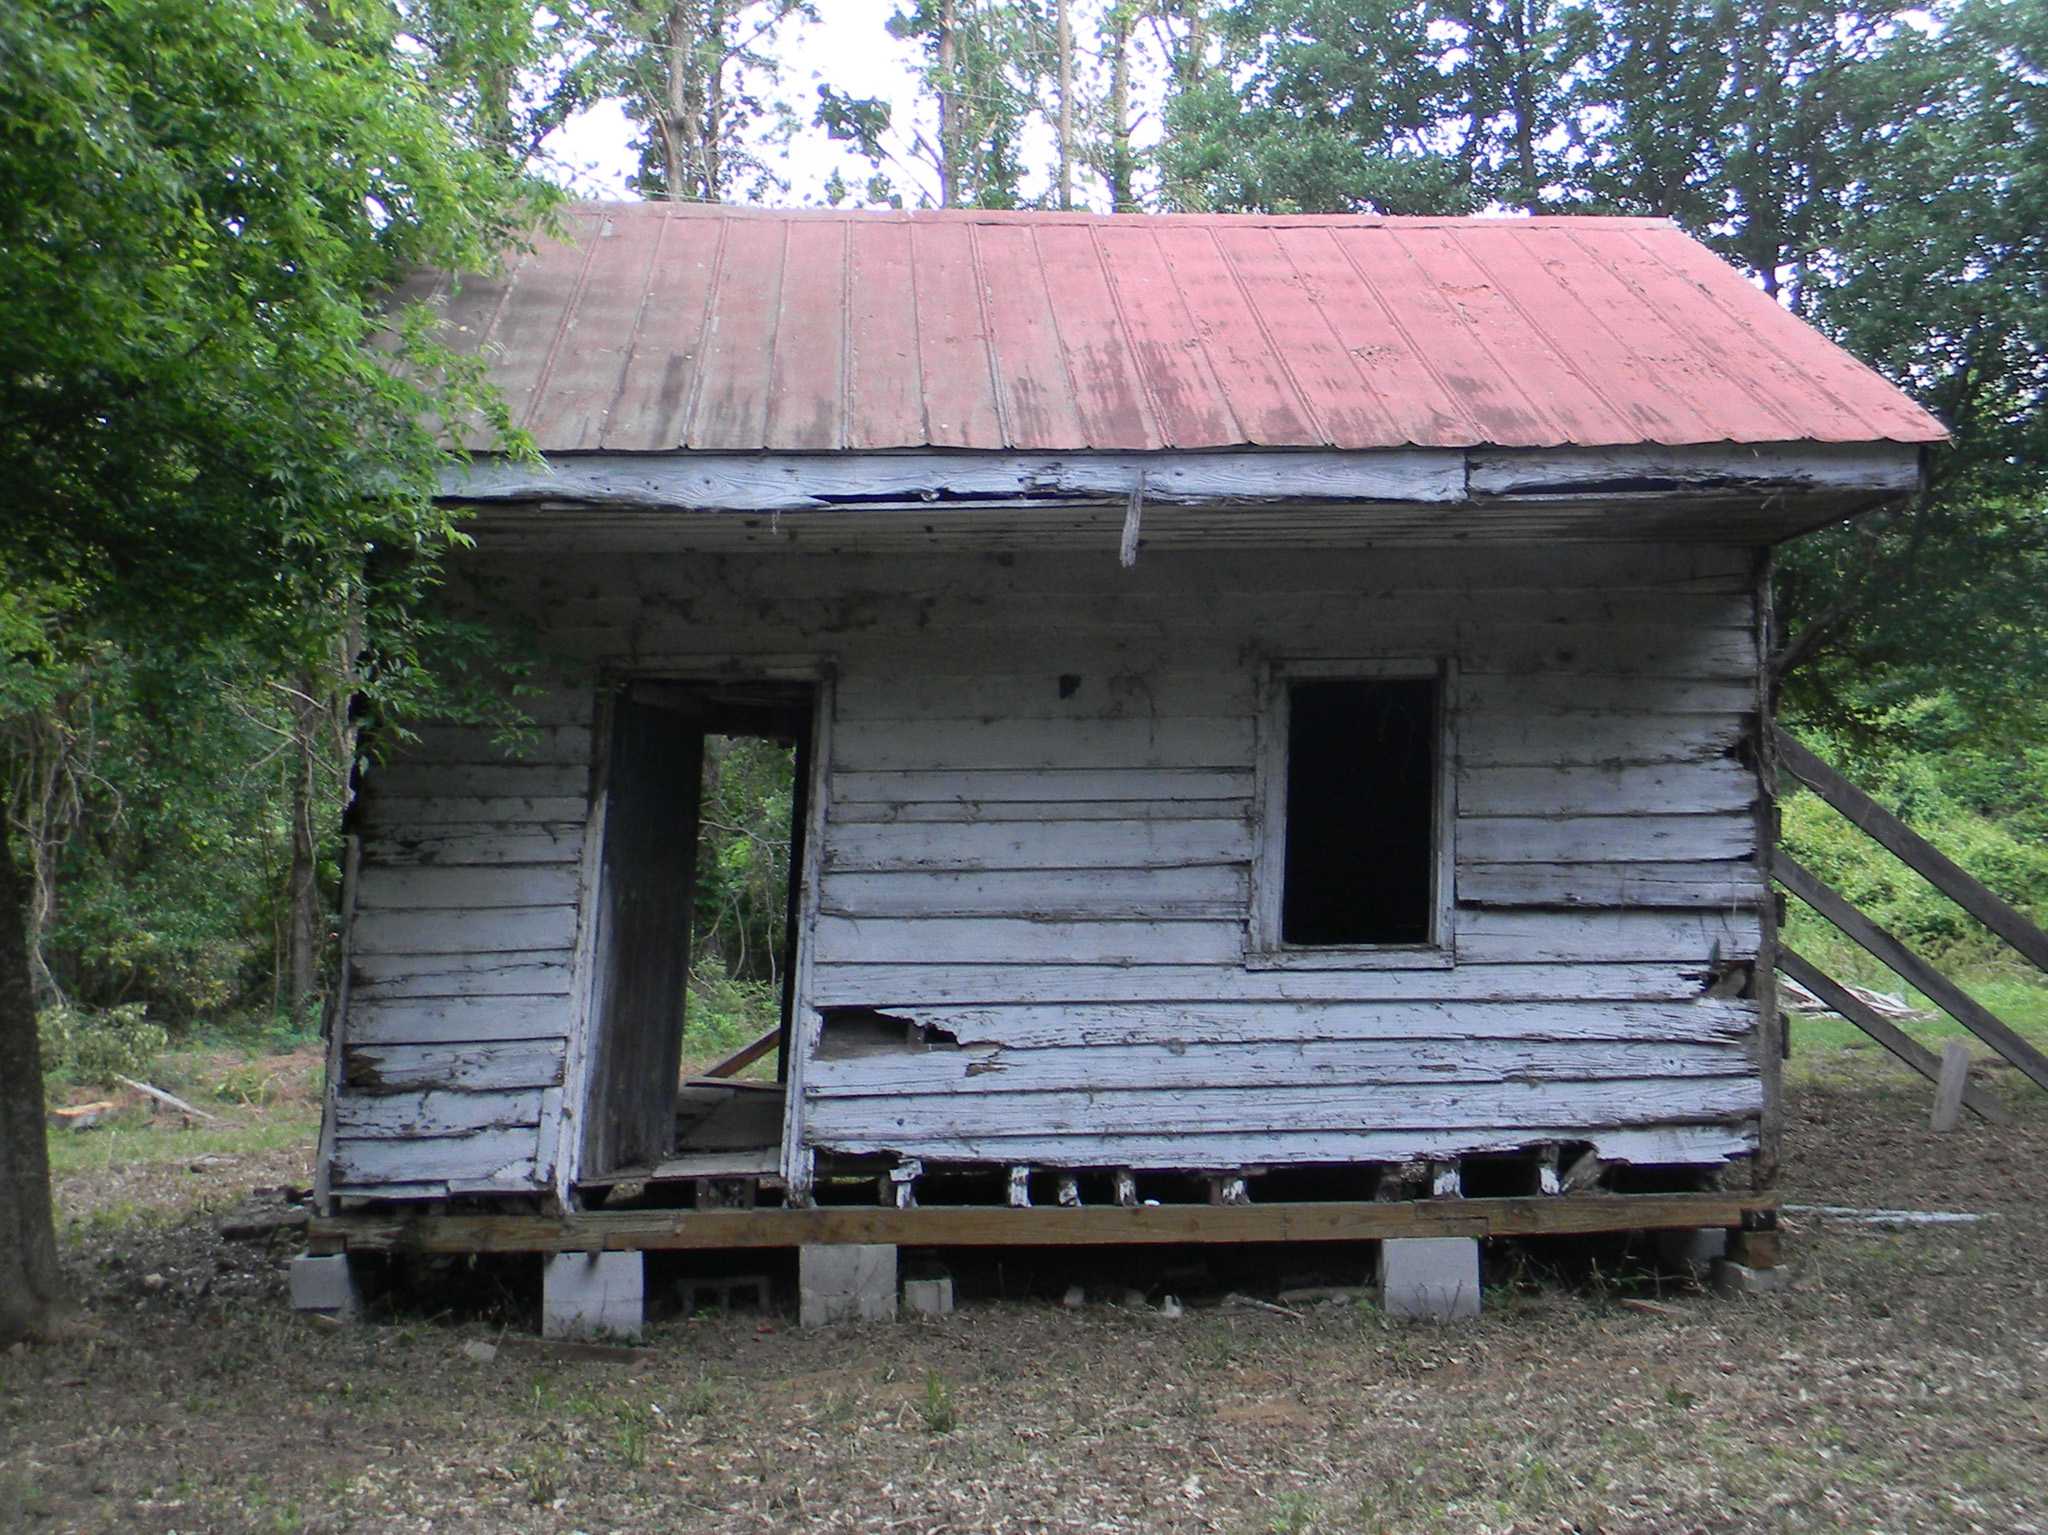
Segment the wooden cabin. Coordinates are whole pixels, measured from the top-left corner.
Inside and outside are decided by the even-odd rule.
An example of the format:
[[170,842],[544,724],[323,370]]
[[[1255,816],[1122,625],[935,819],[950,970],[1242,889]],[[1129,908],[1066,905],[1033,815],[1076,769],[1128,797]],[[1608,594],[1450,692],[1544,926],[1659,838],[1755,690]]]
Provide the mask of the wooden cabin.
[[[447,1249],[1191,1239],[1769,1224],[1781,1042],[1770,993],[1772,764],[1760,727],[1773,545],[1916,494],[1939,423],[1664,220],[781,212],[650,204],[585,206],[497,280],[431,285],[454,344],[481,356],[543,462],[479,455],[445,490],[474,514],[446,596],[535,666],[522,700],[536,727],[510,756],[481,727],[437,726],[362,771],[349,825],[345,966],[320,1154],[316,1252],[408,1242]],[[794,741],[799,761],[789,981],[772,1082],[678,1081],[701,748],[708,732]]]

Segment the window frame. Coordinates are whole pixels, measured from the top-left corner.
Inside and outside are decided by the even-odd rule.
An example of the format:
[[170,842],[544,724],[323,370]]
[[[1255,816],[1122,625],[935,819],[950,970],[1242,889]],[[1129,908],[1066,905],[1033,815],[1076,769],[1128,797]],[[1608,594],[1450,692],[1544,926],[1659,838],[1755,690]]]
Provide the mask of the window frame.
[[[1254,842],[1244,964],[1251,969],[1443,969],[1455,964],[1455,913],[1456,667],[1451,657],[1430,656],[1359,659],[1290,659],[1273,661],[1267,667],[1260,690],[1254,762]],[[1437,683],[1432,818],[1435,831],[1431,878],[1431,932],[1420,944],[1298,945],[1283,941],[1291,688],[1299,681],[1426,680]]]

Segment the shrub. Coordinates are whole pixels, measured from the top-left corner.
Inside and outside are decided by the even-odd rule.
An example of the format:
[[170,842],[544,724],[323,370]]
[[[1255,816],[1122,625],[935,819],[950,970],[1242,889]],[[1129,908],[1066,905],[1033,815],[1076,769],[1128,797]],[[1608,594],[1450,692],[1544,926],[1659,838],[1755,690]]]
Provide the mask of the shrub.
[[50,1008],[37,1015],[47,1088],[72,1085],[112,1086],[115,1075],[145,1076],[169,1041],[164,1029],[148,1020],[146,1006],[136,1002],[96,1012],[68,1005]]

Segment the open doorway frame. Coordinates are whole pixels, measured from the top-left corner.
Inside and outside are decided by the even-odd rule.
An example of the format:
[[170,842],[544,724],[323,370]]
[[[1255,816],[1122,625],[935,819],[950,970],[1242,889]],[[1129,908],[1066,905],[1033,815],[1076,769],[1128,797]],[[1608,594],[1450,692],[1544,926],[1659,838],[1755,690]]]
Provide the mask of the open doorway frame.
[[609,679],[600,694],[594,733],[596,765],[583,879],[584,900],[578,951],[578,1008],[568,1065],[557,1183],[564,1206],[578,1207],[581,1188],[649,1172],[674,1155],[684,1012],[690,964],[690,921],[699,845],[704,741],[707,736],[796,736],[789,885],[785,905],[786,953],[777,1044],[780,1142],[773,1160],[783,1178],[808,1162],[791,1154],[800,1126],[804,1046],[815,1031],[808,999],[822,850],[832,694],[830,669],[812,664],[746,669],[632,671]]

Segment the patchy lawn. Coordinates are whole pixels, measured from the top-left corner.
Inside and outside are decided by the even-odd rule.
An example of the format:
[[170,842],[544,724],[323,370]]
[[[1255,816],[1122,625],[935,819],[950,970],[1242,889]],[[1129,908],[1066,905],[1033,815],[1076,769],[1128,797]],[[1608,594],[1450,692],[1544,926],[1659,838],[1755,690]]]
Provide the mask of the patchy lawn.
[[[1285,1281],[1360,1278],[1362,1253],[1291,1253],[1259,1275],[1161,1271],[1177,1259],[1142,1252],[1097,1285],[1182,1289],[1187,1313],[978,1299],[947,1320],[802,1333],[783,1317],[670,1318],[653,1328],[651,1352],[622,1363],[574,1362],[524,1348],[474,1349],[531,1327],[535,1265],[453,1266],[433,1299],[379,1312],[376,1324],[337,1329],[293,1317],[283,1299],[290,1243],[224,1243],[215,1226],[250,1191],[308,1181],[314,1057],[193,1060],[158,1083],[235,1123],[186,1131],[135,1110],[88,1130],[54,1132],[67,1255],[97,1332],[77,1342],[0,1357],[0,1529],[543,1531],[664,1530],[1401,1532],[2048,1531],[2048,1218],[2037,1195],[2048,1148],[2048,1099],[2005,1070],[1985,1072],[2019,1107],[2019,1129],[1927,1133],[1928,1089],[1872,1051],[1822,1045],[1793,1063],[1786,1200],[1995,1212],[1983,1224],[1898,1231],[1788,1219],[1795,1288],[1774,1298],[1722,1302],[1615,1249],[1497,1253],[1485,1320],[1453,1331],[1394,1326],[1360,1303],[1297,1306],[1295,1316],[1223,1303],[1229,1287],[1270,1298]],[[1010,1292],[1060,1293],[1071,1274],[1059,1256],[994,1276]],[[1621,1301],[1656,1294],[1666,1309],[1639,1312]]]

